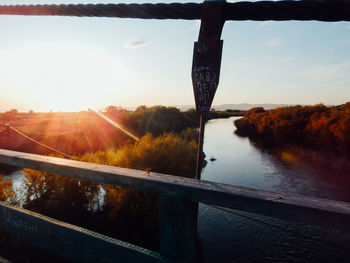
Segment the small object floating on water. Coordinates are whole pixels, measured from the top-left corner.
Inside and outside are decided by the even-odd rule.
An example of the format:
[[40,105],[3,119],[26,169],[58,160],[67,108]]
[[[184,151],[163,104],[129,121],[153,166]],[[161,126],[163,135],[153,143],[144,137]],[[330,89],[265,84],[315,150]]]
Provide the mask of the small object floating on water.
[[211,162],[218,160],[216,158],[212,157],[210,159]]

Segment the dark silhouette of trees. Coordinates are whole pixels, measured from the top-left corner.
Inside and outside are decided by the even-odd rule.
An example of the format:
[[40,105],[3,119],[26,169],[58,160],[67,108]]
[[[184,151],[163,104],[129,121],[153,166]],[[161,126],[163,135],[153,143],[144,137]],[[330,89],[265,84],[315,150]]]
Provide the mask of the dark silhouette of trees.
[[12,109],[2,114],[1,116],[3,120],[11,120],[15,119],[18,113],[18,110],[16,109]]
[[105,108],[106,113],[112,114],[121,112],[125,112],[126,110],[126,109],[120,106],[115,106],[111,105]]

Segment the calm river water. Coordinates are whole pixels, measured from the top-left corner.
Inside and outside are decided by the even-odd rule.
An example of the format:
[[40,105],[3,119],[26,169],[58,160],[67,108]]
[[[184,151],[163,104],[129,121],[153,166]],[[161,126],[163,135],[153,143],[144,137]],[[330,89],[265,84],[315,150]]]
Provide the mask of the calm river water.
[[[309,162],[287,149],[281,149],[277,151],[262,150],[248,139],[235,135],[233,122],[235,118],[211,120],[207,123],[205,133],[204,150],[208,163],[202,172],[202,179],[212,181],[278,192],[298,194],[350,202],[350,174],[338,171],[326,164]],[[287,232],[223,211],[201,204],[199,214],[199,232],[202,250],[202,262],[350,262],[350,227],[345,231],[334,226],[324,229],[315,226],[295,224],[267,217],[239,212],[240,214],[264,221],[287,230]],[[217,158],[214,162],[209,161],[210,158]],[[295,234],[296,231],[302,235]],[[305,237],[311,237],[311,240]]]

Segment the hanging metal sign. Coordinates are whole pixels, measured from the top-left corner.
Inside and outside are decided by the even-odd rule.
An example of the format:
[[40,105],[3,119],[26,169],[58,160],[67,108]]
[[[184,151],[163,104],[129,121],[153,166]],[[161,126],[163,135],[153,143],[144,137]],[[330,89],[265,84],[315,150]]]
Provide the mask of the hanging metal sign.
[[203,3],[200,33],[198,41],[194,43],[194,47],[192,71],[192,80],[196,106],[198,114],[206,113],[210,110],[219,81],[222,50],[223,42],[220,38],[224,22],[223,15],[223,8],[226,1],[207,1]]
[[194,48],[192,72],[192,77],[193,87],[195,98],[196,107],[198,114],[206,113],[210,110],[219,81],[220,71],[220,64],[222,51],[222,47],[223,41],[221,40],[219,44],[217,49],[213,50],[210,55],[206,54],[202,54],[197,51],[199,46],[198,42],[195,43]]

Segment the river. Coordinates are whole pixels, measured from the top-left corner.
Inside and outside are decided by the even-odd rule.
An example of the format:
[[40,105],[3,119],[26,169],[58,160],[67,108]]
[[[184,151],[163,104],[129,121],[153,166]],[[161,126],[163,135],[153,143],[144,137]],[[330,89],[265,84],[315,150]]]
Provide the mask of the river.
[[[309,225],[296,224],[262,216],[233,211],[258,221],[266,222],[270,225],[259,223],[247,218],[223,211],[201,204],[199,212],[199,221],[198,225],[201,244],[202,262],[350,262],[350,230],[346,232],[342,229],[332,226],[326,229]],[[248,139],[237,136],[234,132],[235,128],[233,122],[237,117],[233,118],[212,120],[207,123],[205,131],[204,148],[208,162],[201,175],[202,180],[211,181],[285,193],[290,193],[350,202],[350,174],[339,171],[326,164],[311,162],[297,156],[294,152],[287,149],[281,149],[277,151],[262,149]],[[208,160],[215,157],[215,161]],[[274,224],[277,228],[269,226]]]

